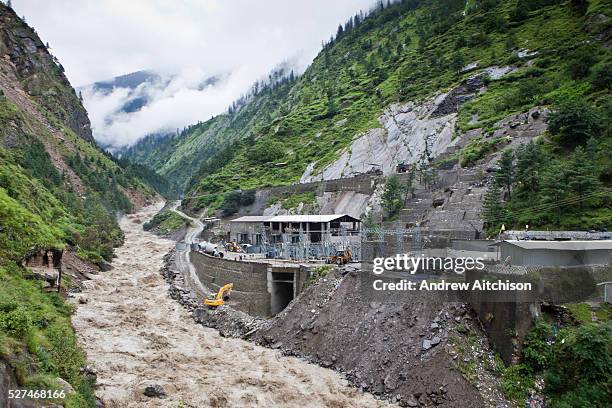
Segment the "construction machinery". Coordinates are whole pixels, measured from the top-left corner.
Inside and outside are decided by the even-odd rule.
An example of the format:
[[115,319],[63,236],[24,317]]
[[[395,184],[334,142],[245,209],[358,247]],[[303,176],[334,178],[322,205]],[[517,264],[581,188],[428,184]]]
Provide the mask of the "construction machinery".
[[209,295],[205,300],[204,298],[204,304],[211,308],[215,308],[224,304],[228,299],[229,301],[229,296],[233,288],[233,283],[228,283],[220,288],[216,295],[214,294]]
[[226,250],[232,252],[241,252],[242,250],[241,246],[237,243],[232,241],[231,242],[227,242],[225,245]]
[[327,263],[340,265],[344,265],[352,261],[352,253],[351,251],[348,247],[347,249],[341,250],[337,250],[336,253],[327,259]]

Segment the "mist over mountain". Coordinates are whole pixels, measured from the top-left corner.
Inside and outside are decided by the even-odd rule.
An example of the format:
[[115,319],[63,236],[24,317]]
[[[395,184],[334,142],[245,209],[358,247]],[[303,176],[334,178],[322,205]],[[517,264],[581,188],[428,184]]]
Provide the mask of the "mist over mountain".
[[[189,69],[176,72],[168,72],[153,70],[142,70],[91,84],[78,89],[85,105],[92,118],[92,127],[94,136],[101,146],[111,151],[116,151],[132,144],[147,135],[166,134],[202,118],[208,118],[226,107],[237,89],[228,82],[229,74],[209,74],[197,69]],[[178,117],[176,111],[182,112]]]

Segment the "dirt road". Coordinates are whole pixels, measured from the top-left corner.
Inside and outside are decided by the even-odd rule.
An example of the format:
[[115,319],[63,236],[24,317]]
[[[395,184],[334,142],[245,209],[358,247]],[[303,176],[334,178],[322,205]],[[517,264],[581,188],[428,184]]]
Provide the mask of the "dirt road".
[[206,288],[205,288],[197,277],[195,268],[190,259],[190,245],[194,243],[204,228],[204,224],[197,218],[193,218],[178,210],[178,206],[180,205],[181,201],[176,201],[170,208],[170,210],[191,221],[191,224],[185,233],[185,236],[183,240],[187,245],[178,246],[175,257],[175,263],[178,270],[180,271],[188,285],[198,296],[205,297],[210,291]]
[[[125,246],[118,248],[113,270],[96,276],[79,296],[87,298],[87,303],[78,306],[73,323],[91,364],[97,372],[100,386],[96,392],[109,407],[379,407],[387,405],[346,385],[346,381],[334,372],[241,340],[220,337],[217,332],[196,324],[184,309],[168,297],[166,285],[158,271],[162,264],[162,257],[175,243],[143,231],[138,219],[143,221],[161,207],[157,205],[125,218],[120,222],[126,238]],[[144,388],[152,384],[160,384],[169,396],[165,399],[150,398],[143,395]]]

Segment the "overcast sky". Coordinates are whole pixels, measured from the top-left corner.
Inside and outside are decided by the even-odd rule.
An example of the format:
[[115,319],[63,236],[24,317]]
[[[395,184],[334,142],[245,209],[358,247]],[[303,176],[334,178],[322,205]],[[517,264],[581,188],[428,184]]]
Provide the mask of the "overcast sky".
[[[147,133],[166,128],[181,127],[220,113],[254,81],[266,75],[272,68],[285,60],[295,59],[303,69],[320,49],[321,42],[335,32],[338,25],[360,10],[369,10],[373,0],[160,0],[12,0],[13,8],[33,26],[44,41],[49,43],[53,54],[59,58],[71,83],[79,86],[144,69],[159,69],[206,76],[221,73],[231,73],[220,89],[206,89],[196,95],[191,92],[175,92],[155,109],[146,109],[134,117],[104,118],[112,109],[111,104],[120,100],[120,95],[114,95],[112,100],[89,99],[85,100],[97,138],[105,143],[130,144]],[[115,119],[122,125],[117,129],[101,128]],[[159,117],[162,108],[165,116]]]
[[309,58],[316,54],[322,40],[328,38],[342,22],[361,9],[368,9],[373,0],[261,0],[98,0],[13,0],[13,8],[26,18],[44,40],[49,42],[53,52],[61,61],[71,82],[76,86],[147,68],[195,65],[210,71],[229,70],[235,67],[248,65],[270,67],[283,59],[299,54]]

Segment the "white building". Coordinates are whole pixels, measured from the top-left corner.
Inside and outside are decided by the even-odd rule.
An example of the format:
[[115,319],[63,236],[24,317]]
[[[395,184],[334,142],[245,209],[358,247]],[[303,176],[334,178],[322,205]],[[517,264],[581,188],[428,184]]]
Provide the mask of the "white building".
[[504,260],[508,259],[510,265],[521,266],[569,266],[592,265],[606,265],[611,261],[612,255],[612,240],[568,241],[535,241],[508,240],[497,243],[500,247],[501,254],[500,259]]
[[361,221],[346,214],[330,214],[328,215],[290,215],[268,216],[244,216],[230,221],[230,240],[240,243],[246,243],[252,245],[307,242],[313,243],[334,242],[346,241],[347,239],[358,241]]

